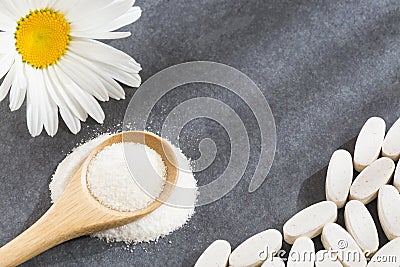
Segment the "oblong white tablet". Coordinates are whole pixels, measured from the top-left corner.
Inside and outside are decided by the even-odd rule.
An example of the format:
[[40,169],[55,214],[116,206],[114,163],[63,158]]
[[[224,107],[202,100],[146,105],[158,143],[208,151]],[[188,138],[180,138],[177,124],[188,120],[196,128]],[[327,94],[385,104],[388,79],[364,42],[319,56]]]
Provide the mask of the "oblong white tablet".
[[336,222],[338,213],[336,203],[329,201],[324,201],[313,205],[299,212],[286,222],[283,227],[284,238],[287,243],[292,244],[294,243],[296,239],[302,236],[313,238],[321,234],[323,227],[327,224],[332,222]]
[[326,179],[326,196],[327,200],[334,202],[340,209],[344,206],[348,198],[349,192],[353,178],[353,163],[351,155],[348,151],[344,150],[336,150],[333,154],[330,160],[328,167]]
[[400,157],[400,119],[398,119],[392,126],[387,133],[384,139],[382,147],[382,155],[386,157],[388,157],[395,161],[397,161]]
[[346,204],[344,215],[346,228],[349,233],[350,233],[361,249],[366,255],[373,255],[378,250],[379,246],[379,238],[377,229],[374,221],[370,213],[363,203],[356,200],[352,200]]
[[276,253],[281,249],[282,245],[282,236],[280,232],[274,229],[270,229],[255,235],[251,237],[238,246],[232,253],[229,258],[229,262],[230,266],[235,267],[247,267],[260,266],[266,259],[270,257]]
[[314,267],[315,261],[315,249],[313,241],[310,238],[306,237],[299,237],[294,243],[289,253],[288,258],[287,267]]
[[396,267],[400,266],[400,238],[398,238],[391,241],[384,246],[373,256],[368,265],[368,267]]
[[396,238],[400,237],[400,195],[396,188],[390,185],[386,185],[381,188],[379,192],[378,203],[378,212],[379,218],[382,228],[390,241]]
[[230,243],[224,240],[218,240],[214,242],[203,252],[203,253],[196,262],[195,267],[226,267],[228,263],[229,257],[231,252],[231,248]]
[[285,263],[284,262],[281,258],[277,257],[272,257],[268,259],[262,264],[262,266],[260,267],[285,267]]
[[396,169],[394,175],[394,179],[393,184],[397,189],[400,193],[400,164],[398,163],[396,167]]
[[354,153],[354,166],[357,171],[360,172],[368,166],[378,158],[381,152],[382,145],[385,135],[386,126],[385,122],[382,118],[376,117],[372,117],[366,121],[359,134],[356,143]]
[[316,259],[315,266],[318,267],[343,267],[343,266],[335,254],[334,254],[330,251],[325,250],[321,250],[316,253]]
[[392,159],[382,157],[374,162],[360,173],[354,181],[350,189],[350,199],[354,200],[358,200],[365,204],[367,204],[376,198],[380,187],[388,183],[391,179],[393,173],[395,169],[395,165]]
[[326,250],[333,251],[336,253],[338,258],[344,267],[364,267],[368,264],[365,256],[352,236],[343,228],[339,225],[334,223],[330,223],[325,226],[322,233],[321,239],[323,245]]

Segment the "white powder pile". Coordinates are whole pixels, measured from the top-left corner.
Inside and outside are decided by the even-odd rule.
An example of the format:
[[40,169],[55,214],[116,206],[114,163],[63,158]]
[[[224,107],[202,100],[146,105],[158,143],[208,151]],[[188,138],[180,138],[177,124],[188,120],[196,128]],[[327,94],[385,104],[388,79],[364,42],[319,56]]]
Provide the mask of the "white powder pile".
[[[87,180],[89,189],[99,202],[105,206],[118,211],[135,211],[149,205],[155,198],[159,196],[164,187],[166,175],[166,167],[161,157],[157,152],[145,145],[136,143],[118,143],[107,147],[100,151],[90,163]],[[135,174],[141,175],[146,179],[152,182],[152,187],[146,188],[146,192],[140,187],[132,176],[130,170]],[[128,169],[125,158],[125,152],[128,153],[130,164]]]
[[[179,175],[176,187],[195,189],[196,190],[190,190],[190,194],[185,195],[185,207],[177,207],[164,204],[160,207],[148,215],[134,222],[124,226],[92,234],[92,236],[107,240],[108,242],[117,241],[121,241],[134,244],[143,242],[156,241],[161,237],[165,236],[182,227],[194,215],[194,209],[197,198],[197,190],[196,181],[191,171],[182,171]],[[51,198],[53,203],[59,198],[65,189],[70,180],[93,149],[110,136],[108,135],[102,135],[74,149],[59,165],[50,184]],[[179,169],[184,170],[191,170],[190,162],[182,152],[176,147],[172,146],[177,160]],[[110,206],[116,205],[115,200],[115,196],[110,196],[102,200]],[[125,199],[118,204],[128,210],[132,210],[132,206],[126,204],[130,201]],[[134,209],[141,205],[149,199],[145,200],[141,203],[129,203],[132,205],[139,205],[134,207]],[[174,190],[170,198],[179,198]],[[156,166],[160,161],[156,160],[152,162]],[[92,182],[92,192],[96,191],[93,186],[94,179]],[[109,190],[105,193],[112,194],[113,190]],[[110,168],[107,172],[111,172],[115,168]],[[154,167],[155,170],[163,168]],[[100,152],[96,159],[101,156]],[[121,186],[116,189],[121,190]],[[107,150],[103,153],[108,153]],[[151,153],[151,151],[146,152]]]

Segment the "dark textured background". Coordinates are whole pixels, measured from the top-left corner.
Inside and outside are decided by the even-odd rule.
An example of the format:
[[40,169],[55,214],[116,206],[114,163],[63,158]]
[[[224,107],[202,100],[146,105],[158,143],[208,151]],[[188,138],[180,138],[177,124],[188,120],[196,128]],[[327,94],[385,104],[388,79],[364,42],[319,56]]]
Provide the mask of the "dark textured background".
[[[252,0],[207,0],[150,0],[136,3],[143,8],[143,17],[129,28],[133,33],[133,38],[111,42],[117,47],[135,57],[143,66],[142,76],[144,80],[163,69],[178,63],[195,60],[208,60],[228,64],[242,71],[256,82],[269,102],[277,124],[277,148],[275,161],[267,180],[258,191],[252,194],[247,193],[248,184],[258,158],[259,130],[250,109],[224,89],[210,86],[195,86],[178,89],[165,101],[171,108],[182,100],[198,96],[212,96],[223,100],[233,108],[245,122],[247,129],[251,133],[252,159],[244,178],[232,192],[218,202],[197,209],[197,213],[185,228],[157,242],[136,246],[132,253],[126,251],[124,244],[110,245],[98,240],[84,237],[59,246],[28,262],[23,266],[192,266],[205,248],[216,239],[227,239],[234,247],[250,236],[268,228],[281,229],[284,222],[300,209],[324,199],[324,181],[327,164],[333,151],[341,146],[352,150],[357,133],[368,117],[376,115],[382,116],[390,126],[399,115],[400,85],[400,4],[398,0],[343,1],[319,0],[314,1]],[[45,135],[35,138],[30,137],[26,128],[25,109],[10,114],[7,101],[0,104],[0,245],[4,244],[25,229],[41,216],[50,205],[48,183],[57,165],[77,143],[115,126],[122,121],[125,109],[135,90],[127,88],[127,101],[103,103],[107,116],[104,125],[97,125],[91,120],[84,124],[82,132],[73,137],[62,123],[56,137],[52,138]],[[230,148],[225,132],[210,120],[196,120],[182,131],[181,146],[185,153],[193,157],[198,156],[198,140],[207,137],[213,138],[218,146],[218,157],[212,167],[196,176],[201,183],[224,169],[229,158]],[[369,206],[376,219],[375,203]]]

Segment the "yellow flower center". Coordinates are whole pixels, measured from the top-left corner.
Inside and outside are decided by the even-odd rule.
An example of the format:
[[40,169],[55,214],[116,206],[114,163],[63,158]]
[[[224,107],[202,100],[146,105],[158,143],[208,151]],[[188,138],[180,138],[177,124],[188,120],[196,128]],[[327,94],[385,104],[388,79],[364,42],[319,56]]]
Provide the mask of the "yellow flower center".
[[70,25],[63,15],[51,9],[43,9],[30,12],[26,17],[20,19],[15,33],[16,44],[16,49],[22,57],[23,61],[36,68],[45,68],[56,63],[66,53],[70,40]]

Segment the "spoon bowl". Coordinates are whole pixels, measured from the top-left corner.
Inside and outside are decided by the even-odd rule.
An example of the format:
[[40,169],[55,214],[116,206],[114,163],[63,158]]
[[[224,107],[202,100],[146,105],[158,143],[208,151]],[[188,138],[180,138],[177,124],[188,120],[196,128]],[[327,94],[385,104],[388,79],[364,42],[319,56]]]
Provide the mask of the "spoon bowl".
[[[147,215],[162,205],[168,198],[171,194],[176,184],[179,172],[174,152],[170,146],[166,141],[155,135],[147,132],[133,131],[116,134],[110,137],[94,149],[71,180],[62,195],[39,220],[28,229],[6,245],[0,248],[0,266],[4,267],[15,266],[19,265],[53,247],[66,241],[85,235],[104,230],[124,225],[130,223]],[[160,195],[145,208],[130,212],[123,212],[111,209],[103,205],[93,196],[88,188],[87,180],[88,170],[91,162],[97,155],[101,151],[105,148],[114,144],[124,142],[132,142],[146,145],[160,154],[167,168],[165,185]]]

